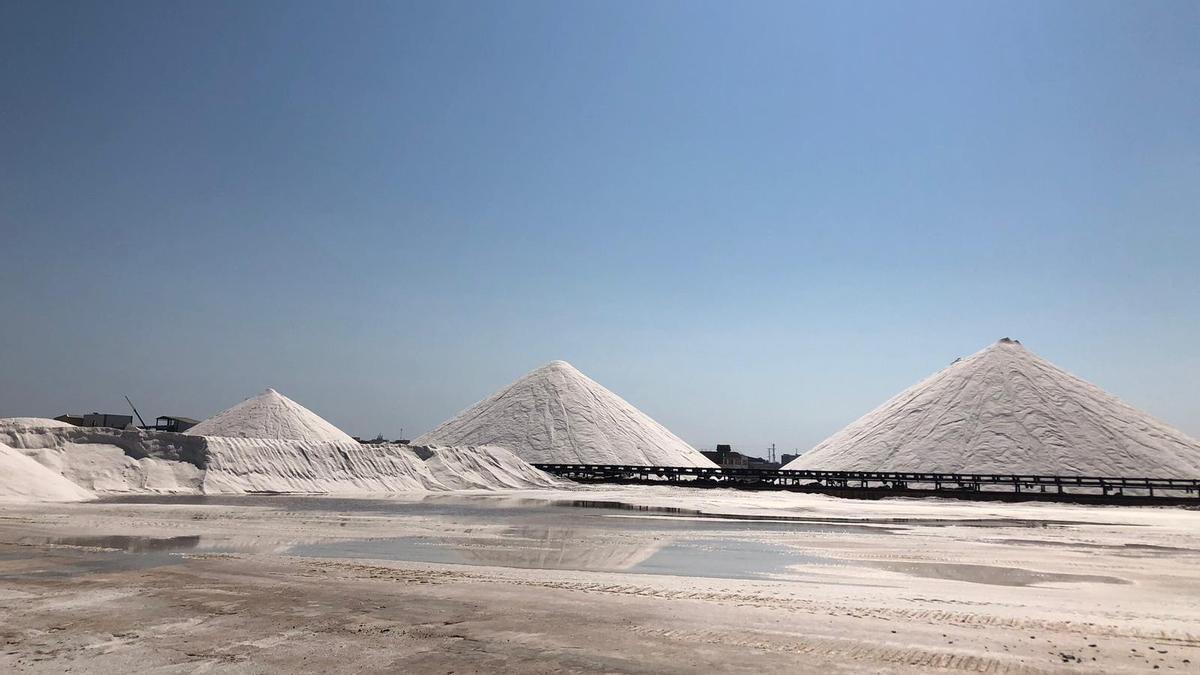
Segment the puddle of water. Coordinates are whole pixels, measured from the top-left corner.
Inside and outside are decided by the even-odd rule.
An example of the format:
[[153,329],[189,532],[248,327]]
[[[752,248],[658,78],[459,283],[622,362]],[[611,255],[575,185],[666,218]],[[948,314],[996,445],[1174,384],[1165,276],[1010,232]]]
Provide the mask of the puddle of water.
[[[93,573],[129,571],[181,563],[183,553],[224,553],[278,551],[281,546],[276,542],[263,541],[253,538],[237,542],[217,537],[186,536],[166,537],[150,537],[119,535],[83,535],[56,537],[23,537],[0,552],[0,561],[36,561],[46,566],[33,569],[23,569],[18,564],[12,572],[0,573],[0,579],[39,578],[64,578]],[[54,546],[48,551],[31,552],[28,546]]]
[[[819,517],[712,513],[694,509],[648,506],[616,501],[570,500],[551,502],[556,506],[643,512],[687,517],[696,520],[722,520],[761,523],[803,523],[821,525],[837,524],[854,525],[890,525],[944,527],[1048,528],[1062,526],[1097,525],[1115,526],[1125,524],[1087,521],[1040,519],[992,518],[948,519],[903,517],[861,518]],[[904,528],[875,528],[877,534]]]
[[[835,522],[831,523],[814,520],[799,520],[759,519],[752,517],[730,519],[739,526],[720,527],[712,525],[714,519],[707,516],[630,515],[613,515],[608,517],[614,519],[642,520],[665,524],[668,528],[677,527],[685,527],[689,524],[694,526],[688,529],[699,530],[721,529],[736,530],[746,530],[753,529],[790,532],[850,533],[874,535],[891,535],[906,528],[872,525],[865,525]],[[717,517],[717,523],[726,519]]]
[[1109,576],[1042,572],[1019,568],[973,564],[890,561],[846,561],[849,564],[900,573],[910,576],[939,579],[1000,586],[1030,586],[1045,583],[1084,583],[1129,584],[1126,580]]
[[[496,537],[405,537],[298,543],[276,551],[284,555],[330,558],[347,558],[541,569],[612,572],[745,579],[758,579],[794,575],[789,569],[801,565],[838,563],[835,559],[805,554],[797,548],[742,539],[673,540],[668,538],[637,538],[589,529],[529,526],[508,528]],[[31,537],[20,540],[22,544],[68,547],[80,550],[55,550],[73,562],[55,567],[54,576],[69,576],[94,572],[146,568],[180,561],[179,553],[229,552],[262,550],[252,540],[232,542],[214,537],[188,536],[163,538],[120,536]]]
[[[642,506],[618,501],[550,500],[483,495],[427,495],[389,499],[356,499],[304,496],[240,496],[220,497],[145,495],[104,500],[110,503],[184,504],[253,507],[334,515],[383,514],[401,521],[406,517],[435,518],[442,526],[437,537],[397,537],[333,541],[271,540],[265,537],[210,536],[146,537],[124,536],[86,536],[27,538],[18,543],[101,549],[68,555],[88,563],[62,565],[63,575],[144,567],[178,562],[182,553],[265,552],[286,555],[588,571],[604,571],[746,579],[799,577],[801,567],[813,565],[873,567],[912,576],[1011,586],[1059,582],[1126,583],[1113,577],[1045,573],[1016,568],[934,563],[843,560],[812,555],[794,547],[757,541],[754,532],[833,532],[886,535],[914,526],[1029,527],[1100,523],[1005,519],[835,518],[707,513],[693,509]],[[486,524],[487,536],[470,536],[472,529]]]
[[[742,540],[692,540],[676,542],[667,539],[606,535],[598,530],[526,526],[505,529],[498,537],[404,537],[299,543],[277,550],[279,554],[310,557],[384,560],[539,569],[638,573],[751,579],[786,573],[789,567],[825,559],[803,555],[789,547]],[[252,540],[234,542],[213,537],[189,536],[162,538],[116,535],[108,536],[28,537],[18,542],[25,545],[51,545],[59,547],[51,556],[68,559],[47,570],[21,572],[14,576],[70,576],[89,573],[147,568],[180,561],[180,553],[256,551],[263,548]]]
[[878,521],[900,524],[940,527],[958,526],[963,527],[996,528],[1026,528],[1039,529],[1069,526],[1102,526],[1143,527],[1139,524],[1106,522],[1044,519],[985,518],[973,519],[931,519],[909,518],[894,518]]
[[[10,548],[0,553],[0,561],[37,561],[39,568],[23,569],[18,565],[13,571],[0,574],[0,579],[43,578],[68,578],[86,574],[130,571],[182,563],[181,553],[194,552],[234,552],[254,550],[254,546],[239,546],[220,539],[197,536],[151,537],[120,535],[83,535],[56,537],[22,537]],[[33,546],[55,546],[50,551],[33,553],[27,548]]]
[[351,541],[299,546],[289,551],[290,555],[332,558],[353,558],[540,569],[611,572],[737,579],[763,579],[789,575],[789,568],[806,564],[836,562],[830,559],[802,554],[792,547],[740,540],[701,540],[632,542],[590,541],[571,531],[527,531],[523,535],[500,539],[451,540],[423,537]]
[[194,549],[200,544],[201,538],[197,536],[184,536],[161,538],[119,535],[104,535],[100,536],[36,537],[23,537],[17,542],[26,545],[49,544],[53,545],[117,550],[136,553],[157,552],[173,552]]
[[638,573],[737,579],[765,579],[796,575],[792,568],[808,565],[835,565],[840,560],[801,553],[796,548],[750,541],[701,540],[677,542],[664,547],[642,563],[628,571]]
[[32,556],[26,551],[6,551],[0,559],[9,562],[28,562],[31,566],[5,565],[11,570],[0,574],[0,580],[64,578],[70,578],[86,574],[120,572],[145,569],[180,563],[182,559],[177,555],[161,551],[144,551],[133,554],[107,549],[101,550],[57,549],[50,553],[41,552]]
[[692,515],[703,515],[703,511],[674,507],[660,507],[641,505],[617,501],[583,500],[557,500],[547,502],[555,506],[574,508],[605,509],[614,510],[623,510],[669,514]]
[[[887,535],[906,528],[886,525],[885,521],[834,518],[828,519],[770,515],[760,516],[712,513],[691,509],[645,506],[616,501],[556,500],[493,496],[435,495],[381,499],[362,499],[327,497],[267,496],[238,496],[216,497],[168,495],[138,495],[104,499],[106,503],[137,504],[178,504],[270,508],[282,511],[379,514],[397,518],[412,517],[438,517],[455,521],[526,524],[643,531],[648,530],[769,531],[821,532]],[[630,512],[643,513],[644,519],[630,518]]]
[[[682,529],[707,528],[849,532],[884,535],[915,527],[1048,528],[1063,526],[1123,525],[1088,521],[999,518],[949,519],[900,517],[868,518],[809,517],[804,516],[731,514],[673,507],[649,506],[613,500],[557,500],[497,495],[400,495],[378,499],[283,495],[206,496],[182,495],[134,495],[105,498],[101,502],[123,504],[178,504],[270,508],[283,511],[382,514],[394,517],[416,517],[485,518],[490,522],[506,520],[555,524],[566,518],[574,525],[611,528],[614,524],[597,521],[596,516],[630,515],[631,511],[647,516],[657,516],[655,527],[678,520]],[[645,529],[630,518],[627,527]]]
[[221,537],[203,537],[198,535],[167,537],[155,537],[120,535],[80,535],[82,536],[24,537],[17,540],[16,544],[28,546],[47,545],[85,549],[99,549],[130,554],[200,552],[211,553],[261,552],[279,549],[280,544],[263,538],[255,537],[237,541]]
[[987,543],[1063,548],[1070,548],[1090,550],[1103,550],[1120,552],[1143,553],[1150,555],[1195,555],[1200,554],[1200,549],[1197,549],[1160,545],[1129,543],[1121,544],[1100,544],[1080,542],[1046,540],[1034,539],[989,539]]
[[[1110,576],[1040,572],[1021,568],[969,564],[841,559],[809,554],[795,547],[738,538],[674,539],[668,537],[634,538],[614,532],[606,534],[593,529],[525,526],[508,528],[496,537],[404,537],[297,543],[268,542],[253,538],[235,541],[216,537],[184,536],[161,538],[118,535],[23,538],[21,545],[56,545],[50,566],[0,575],[4,578],[67,577],[91,573],[136,570],[181,562],[181,553],[270,551],[289,556],[399,561],[538,569],[610,572],[739,579],[799,578],[799,568],[812,565],[874,568],[910,576],[1003,586],[1027,586],[1045,583],[1091,583],[1124,584],[1128,581]],[[3,560],[33,559],[18,552],[5,551]]]

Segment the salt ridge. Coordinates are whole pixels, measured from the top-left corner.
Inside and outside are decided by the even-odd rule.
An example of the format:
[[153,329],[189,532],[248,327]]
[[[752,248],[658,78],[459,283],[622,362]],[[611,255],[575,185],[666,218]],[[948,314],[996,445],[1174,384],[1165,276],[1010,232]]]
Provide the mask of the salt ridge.
[[370,495],[451,490],[562,487],[564,483],[540,471],[501,447],[427,448],[393,444],[369,445],[351,442],[189,436],[164,432],[73,427],[69,428],[0,429],[0,448],[12,453],[0,453],[0,499],[34,500],[85,499],[95,495],[162,493],[187,494],[222,494],[269,493]]

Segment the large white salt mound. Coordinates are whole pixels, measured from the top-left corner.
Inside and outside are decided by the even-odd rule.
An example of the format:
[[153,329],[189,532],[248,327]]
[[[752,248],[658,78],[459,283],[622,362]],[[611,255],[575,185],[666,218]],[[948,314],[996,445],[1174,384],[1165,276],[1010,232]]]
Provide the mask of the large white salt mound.
[[667,466],[716,466],[712,462],[664,427],[604,387],[587,377],[564,361],[555,361],[534,371],[414,440],[415,445],[444,446],[497,446],[509,449],[525,461],[532,463],[613,464]]
[[334,442],[355,443],[354,439],[330,423],[298,403],[272,389],[267,389],[264,393],[244,401],[199,423],[184,432],[189,435],[223,437],[297,440],[309,442]]
[[787,469],[1111,476],[1200,478],[1200,442],[1038,357],[1018,343],[1007,338],[973,355],[958,361],[884,403],[783,467]]
[[19,450],[0,443],[0,501],[81,501],[94,498],[93,494],[23,453]]
[[12,417],[10,418],[0,418],[0,427],[4,427],[21,429],[40,428],[61,428],[75,426],[69,423],[47,418],[29,417]]

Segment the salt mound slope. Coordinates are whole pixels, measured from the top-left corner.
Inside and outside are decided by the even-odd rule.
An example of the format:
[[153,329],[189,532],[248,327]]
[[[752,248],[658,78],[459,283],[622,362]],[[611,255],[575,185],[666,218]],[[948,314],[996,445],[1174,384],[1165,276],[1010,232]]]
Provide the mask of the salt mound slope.
[[95,498],[90,492],[16,449],[0,444],[0,501],[80,501]]
[[198,494],[204,473],[202,468],[205,439],[155,431],[77,427],[69,425],[65,428],[19,427],[0,427],[0,444],[5,444],[72,483],[90,492],[112,494],[178,493]]
[[501,448],[425,448],[394,444],[364,445],[359,443],[311,442],[264,439],[208,438],[207,459],[202,491],[206,494],[261,492],[284,493],[366,494],[478,489],[561,487],[562,483]]
[[47,418],[29,417],[13,417],[11,418],[0,418],[0,427],[5,427],[22,429],[37,428],[65,428],[75,426],[69,423]]
[[208,439],[208,450],[203,488],[204,494],[258,492],[289,493],[378,493],[424,491],[438,484],[419,457],[402,446],[365,446],[353,440],[349,443],[326,441],[310,442],[280,439],[249,439],[214,437]]
[[934,374],[871,411],[784,467],[790,469],[1115,476],[1134,477],[1200,477],[1200,442],[1034,355],[1019,343],[1007,338]]
[[664,427],[604,387],[590,379],[564,361],[555,361],[530,373],[415,440],[413,444],[436,446],[501,446],[530,463],[613,464],[669,466],[716,466],[712,462]]
[[563,483],[536,468],[505,448],[493,446],[474,447],[433,447],[426,450],[433,454],[425,461],[429,470],[446,489],[479,489],[549,487],[563,487]]
[[272,389],[267,389],[264,393],[244,401],[199,423],[185,432],[187,435],[268,439],[283,439],[317,442],[321,441],[355,443],[354,439],[330,423],[303,406]]

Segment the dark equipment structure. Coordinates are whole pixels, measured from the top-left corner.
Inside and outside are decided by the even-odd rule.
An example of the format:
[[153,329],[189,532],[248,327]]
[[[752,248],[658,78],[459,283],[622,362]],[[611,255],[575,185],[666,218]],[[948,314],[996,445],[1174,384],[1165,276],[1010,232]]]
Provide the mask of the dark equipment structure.
[[172,416],[158,416],[153,429],[159,431],[163,431],[177,433],[181,433],[189,429],[199,423],[198,420],[184,417]]
[[617,465],[534,464],[537,469],[582,483],[603,483],[678,486],[700,488],[729,488],[751,490],[786,490],[867,499],[890,497],[944,497],[975,500],[1031,501],[1120,504],[1175,504],[1200,505],[1200,478],[1150,478],[896,472],[829,471],[747,468],[672,467]]
[[104,414],[93,412],[81,416],[81,424],[78,426],[89,427],[102,427],[120,429],[125,429],[132,425],[133,417],[128,415],[108,414]]
[[[129,415],[104,414],[94,412],[82,415],[63,414],[53,419],[82,427],[99,427],[125,429],[132,427],[134,417]],[[197,420],[189,418],[176,416],[159,416],[153,426],[147,425],[137,409],[128,396],[124,396],[133,414],[138,419],[138,429],[181,433],[198,424]]]
[[779,464],[775,463],[773,458],[774,452],[774,445],[769,450],[769,459],[751,456],[734,450],[730,444],[718,444],[714,451],[701,451],[701,454],[722,468],[749,468],[768,469],[779,468]]
[[143,429],[148,428],[144,420],[128,396],[124,396],[124,397],[133,412],[137,417],[139,422],[139,427]]
[[715,451],[700,451],[704,456],[719,466],[726,468],[737,468],[749,466],[749,458],[741,453],[732,450],[731,445],[725,444],[717,444]]

